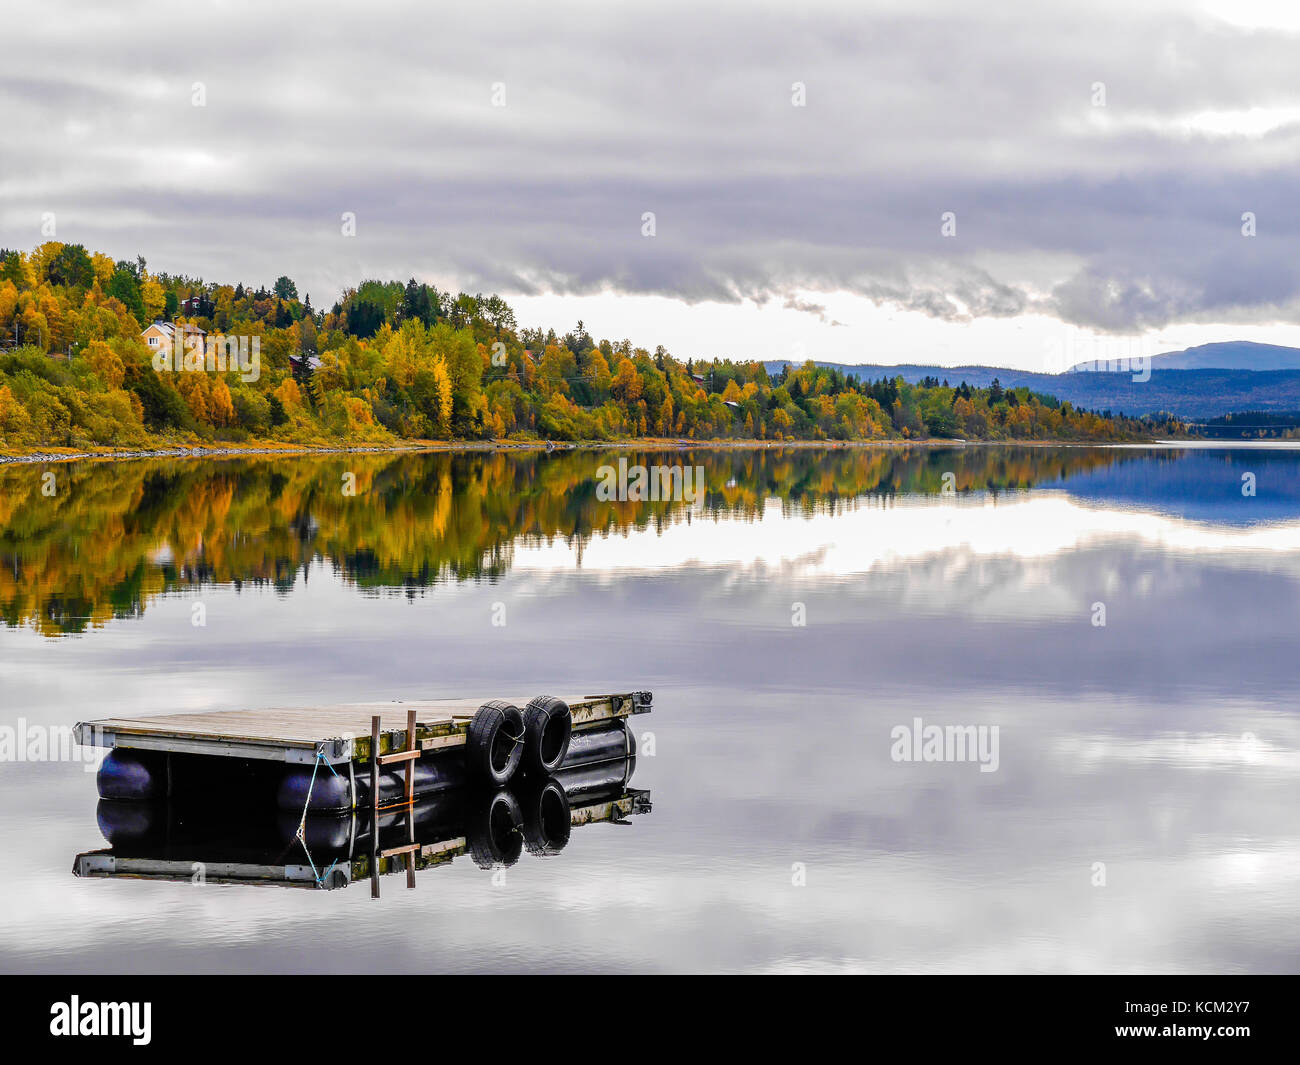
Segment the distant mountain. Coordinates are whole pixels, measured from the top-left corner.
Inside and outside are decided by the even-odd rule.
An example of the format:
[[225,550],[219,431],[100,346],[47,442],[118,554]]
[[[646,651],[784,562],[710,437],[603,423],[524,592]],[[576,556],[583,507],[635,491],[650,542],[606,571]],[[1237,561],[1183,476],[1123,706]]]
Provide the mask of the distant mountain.
[[[817,361],[816,365],[839,370],[846,374],[856,375],[864,381],[870,381],[901,376],[912,384],[928,376],[949,380],[954,385],[964,381],[973,387],[987,387],[996,377],[1005,385],[1011,376],[1033,377],[1056,381],[1056,375],[1042,374],[1032,374],[1007,368],[972,365],[949,367],[922,364],[862,365]],[[778,372],[785,365],[796,365],[789,360],[773,360],[763,363],[770,374]]]
[[[1151,363],[1153,369],[1233,369],[1253,371],[1300,369],[1300,348],[1241,341],[1231,341],[1208,344],[1153,356]],[[1071,368],[1075,370],[1087,370],[1089,365],[1081,363]]]
[[[914,383],[928,376],[949,381],[954,387],[963,381],[974,387],[988,387],[996,377],[1003,387],[1026,387],[1081,407],[1136,416],[1168,410],[1187,420],[1202,420],[1243,411],[1300,411],[1300,368],[1273,370],[1224,369],[1151,369],[1149,381],[1135,380],[1132,373],[1102,372],[1033,373],[1009,368],[974,365],[953,367],[913,364],[882,366],[821,362],[817,363],[871,381],[899,376]],[[790,360],[776,360],[765,363],[770,374],[777,372]],[[1300,353],[1300,349],[1272,348],[1274,352]],[[1240,345],[1266,349],[1267,345]],[[1235,347],[1231,344],[1206,347]]]

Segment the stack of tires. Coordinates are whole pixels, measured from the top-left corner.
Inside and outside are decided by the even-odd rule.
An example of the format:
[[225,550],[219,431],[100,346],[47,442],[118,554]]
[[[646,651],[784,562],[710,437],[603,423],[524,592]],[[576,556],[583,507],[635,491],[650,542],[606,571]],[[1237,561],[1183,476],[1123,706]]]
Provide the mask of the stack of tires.
[[[551,777],[567,757],[572,733],[572,715],[566,701],[545,694],[530,701],[522,712],[514,705],[497,699],[484,704],[470,721],[465,752],[466,769],[473,780],[498,790],[479,806],[467,833],[472,859],[483,869],[516,862],[525,847],[536,856],[557,853],[568,841],[571,826],[567,794]],[[523,778],[511,788],[505,786],[516,778]],[[529,807],[527,815],[521,807],[521,801]]]
[[482,705],[469,724],[465,754],[466,766],[473,779],[485,784],[505,786],[520,769],[528,775],[547,776],[559,768],[567,754],[572,733],[572,716],[567,703],[555,697],[543,695],[531,700],[522,713],[515,705],[495,699]]

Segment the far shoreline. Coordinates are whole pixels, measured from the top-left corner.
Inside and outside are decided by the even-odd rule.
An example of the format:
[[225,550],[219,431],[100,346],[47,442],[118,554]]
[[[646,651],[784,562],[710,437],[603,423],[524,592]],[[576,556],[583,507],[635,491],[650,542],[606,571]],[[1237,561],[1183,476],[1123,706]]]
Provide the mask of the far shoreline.
[[420,441],[388,445],[309,445],[260,443],[247,445],[180,444],[148,449],[99,449],[91,451],[68,449],[12,454],[0,453],[0,466],[101,461],[121,461],[147,459],[219,459],[249,457],[301,457],[313,455],[437,453],[528,453],[532,452],[642,450],[654,451],[803,449],[810,450],[889,449],[1019,446],[1030,447],[1170,447],[1221,442],[1195,439],[1181,440],[1094,441],[1062,440],[982,440],[948,439],[847,441],[773,440],[715,440],[701,441],[672,438],[639,438],[616,441]]

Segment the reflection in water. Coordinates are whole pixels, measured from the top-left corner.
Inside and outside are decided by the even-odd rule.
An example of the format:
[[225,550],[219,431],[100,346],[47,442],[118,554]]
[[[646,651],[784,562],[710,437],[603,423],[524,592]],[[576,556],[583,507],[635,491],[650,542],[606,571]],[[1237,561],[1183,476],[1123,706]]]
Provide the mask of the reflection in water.
[[[661,799],[634,830],[575,832],[557,860],[522,859],[499,887],[467,857],[420,879],[437,890],[385,892],[412,920],[374,921],[367,892],[187,891],[170,884],[70,877],[70,856],[90,846],[97,794],[79,764],[27,761],[0,765],[0,840],[24,865],[0,890],[0,971],[325,972],[344,953],[359,968],[411,971],[914,971],[1154,972],[1295,971],[1300,952],[1300,675],[1295,666],[1300,617],[1300,451],[972,448],[928,451],[700,452],[709,494],[697,511],[678,504],[606,505],[593,496],[598,453],[545,456],[372,456],[191,464],[129,463],[68,467],[77,492],[42,503],[35,471],[0,470],[0,601],[13,628],[0,627],[0,723],[53,727],[102,716],[477,696],[511,690],[615,690],[630,680],[657,692],[654,717],[638,724],[637,784]],[[920,716],[938,725],[1000,726],[1000,768],[891,760],[891,730]],[[345,504],[338,487],[349,464],[374,492]],[[83,630],[88,616],[123,618],[74,640],[41,636]],[[192,600],[207,603],[208,627],[191,627]],[[206,861],[224,852],[177,849],[174,858]],[[956,500],[941,495],[946,470],[958,471]],[[280,860],[313,874],[300,846]],[[1256,473],[1257,496],[1241,494],[1245,472]],[[268,845],[285,848],[272,816]]]
[[629,787],[636,761],[635,756],[567,768],[542,781],[517,780],[494,792],[462,786],[418,798],[414,805],[372,812],[367,807],[346,814],[298,813],[249,802],[235,809],[193,799],[153,803],[102,798],[96,810],[99,829],[111,847],[77,854],[73,870],[78,877],[191,882],[197,884],[252,884],[337,889],[368,878],[378,898],[380,876],[405,871],[408,887],[415,887],[415,873],[467,855],[484,871],[513,866],[525,852],[536,857],[556,856],[568,845],[572,827],[601,823],[626,824],[628,816],[650,812],[650,791]]
[[[1242,523],[1300,517],[1300,485],[1285,475],[1293,456],[1279,453],[1039,447],[973,447],[967,448],[717,451],[654,453],[384,454],[228,460],[80,463],[55,467],[57,493],[43,493],[43,467],[0,468],[0,615],[9,626],[31,625],[48,636],[76,634],[115,618],[138,617],[159,594],[214,585],[271,585],[285,594],[321,559],[355,587],[417,592],[440,581],[497,580],[511,569],[517,545],[559,540],[582,555],[588,545],[618,533],[723,517],[755,522],[776,507],[786,516],[836,515],[868,499],[889,502],[901,496],[988,498],[1041,486],[1059,487],[1095,503],[1141,503],[1195,518]],[[597,497],[598,468],[621,457],[632,463],[702,465],[706,481],[703,501],[606,501]],[[1241,476],[1243,472],[1254,472],[1260,487],[1249,507],[1242,507]],[[348,474],[355,474],[355,496],[343,491]]]
[[1295,461],[1300,448],[1293,446],[1151,450],[1143,453],[1144,461],[1102,465],[1062,474],[1054,480],[1039,482],[1042,489],[1062,488],[1073,497],[1093,505],[1136,507],[1188,520],[1219,525],[1242,526],[1289,521],[1300,518],[1300,478],[1295,477]]

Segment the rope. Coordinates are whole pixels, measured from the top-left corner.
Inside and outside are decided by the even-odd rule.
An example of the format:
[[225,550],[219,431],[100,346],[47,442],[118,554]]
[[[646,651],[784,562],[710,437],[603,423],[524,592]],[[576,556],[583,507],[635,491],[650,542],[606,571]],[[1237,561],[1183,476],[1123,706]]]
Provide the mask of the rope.
[[299,840],[307,857],[310,866],[312,870],[315,881],[318,887],[324,888],[326,881],[339,861],[337,857],[326,870],[324,874],[320,874],[315,865],[309,850],[304,840],[300,838]]
[[310,780],[306,799],[298,827],[295,834],[297,838],[305,844],[304,836],[306,819],[313,790],[319,764],[323,760],[323,756],[318,752],[316,761],[313,764],[313,772]]
[[330,762],[318,751],[301,817],[295,836],[302,846],[312,871],[317,886],[323,888],[326,880],[332,872],[339,859],[334,860],[323,875],[319,873],[305,840],[305,828],[310,802],[319,765],[323,762],[337,778],[342,779]]
[[325,764],[336,778],[342,779],[330,762],[318,750],[316,760],[313,764],[313,771],[296,836],[302,841],[305,829],[305,825],[318,768],[321,763]]

